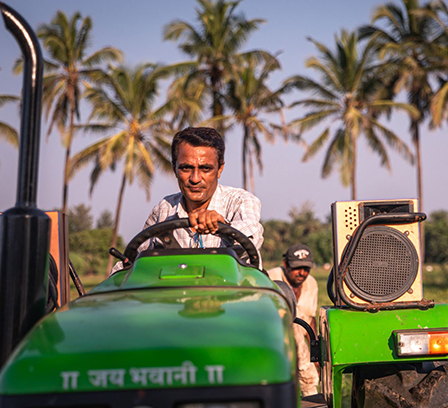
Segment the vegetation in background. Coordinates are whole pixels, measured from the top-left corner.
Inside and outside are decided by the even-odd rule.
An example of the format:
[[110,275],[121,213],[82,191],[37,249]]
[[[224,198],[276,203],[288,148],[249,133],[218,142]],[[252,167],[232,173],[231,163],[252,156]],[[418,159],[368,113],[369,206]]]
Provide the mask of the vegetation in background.
[[[150,197],[150,188],[157,166],[164,171],[171,171],[171,162],[169,157],[170,143],[165,139],[164,124],[160,110],[154,109],[154,102],[158,92],[160,79],[166,75],[166,70],[153,64],[146,64],[135,68],[117,67],[106,73],[102,73],[97,77],[98,85],[93,87],[87,87],[86,98],[92,105],[91,119],[98,119],[99,123],[92,123],[83,126],[84,129],[98,132],[109,133],[106,137],[94,143],[75,155],[71,161],[70,176],[87,164],[93,162],[94,166],[91,176],[91,193],[100,175],[109,169],[115,170],[117,164],[123,161],[123,168],[115,216],[114,226],[110,246],[116,247],[121,210],[126,184],[133,184],[134,178],[138,180],[140,186],[145,190],[148,201]],[[112,268],[113,259],[111,255],[107,270]]]
[[[267,51],[259,50],[250,51],[243,54],[238,53],[251,33],[259,28],[265,20],[259,19],[247,20],[243,14],[237,14],[236,9],[241,1],[232,2],[221,0],[214,1],[206,0],[198,0],[197,17],[197,26],[193,25],[188,22],[180,20],[175,20],[165,26],[163,35],[165,40],[180,41],[179,48],[186,54],[191,57],[192,61],[171,65],[181,70],[187,71],[184,86],[188,87],[190,83],[195,86],[199,83],[204,84],[204,90],[210,95],[211,117],[220,118],[224,113],[224,104],[222,95],[225,83],[232,71],[233,66],[241,55],[251,55],[259,59],[268,59],[272,57]],[[218,130],[223,131],[223,123],[220,119],[218,123]]]
[[[17,130],[12,127],[6,123],[0,120],[0,140],[4,141],[13,146],[17,148],[19,144],[19,138]],[[19,101],[20,99],[19,97],[12,95],[0,95],[0,108],[4,106],[5,104]]]
[[[47,119],[51,116],[48,135],[52,132],[53,126],[57,125],[65,150],[65,162],[63,184],[62,212],[66,213],[68,202],[68,185],[69,179],[68,170],[72,144],[75,128],[75,119],[80,121],[80,102],[85,82],[91,80],[92,75],[100,69],[101,64],[107,61],[121,60],[121,51],[113,47],[105,47],[86,56],[86,53],[91,41],[92,21],[90,17],[82,17],[80,13],[74,13],[70,20],[63,11],[58,11],[50,24],[44,24],[40,26],[37,32],[38,37],[42,40],[43,46],[51,60],[46,60],[44,65],[43,96],[43,106],[45,110]],[[21,70],[21,64],[17,64],[16,70]]]
[[314,256],[315,263],[320,266],[332,262],[332,245],[331,224],[329,220],[323,222],[318,219],[315,214],[310,203],[306,203],[300,210],[294,208],[289,212],[290,221],[272,220],[263,221],[264,233],[264,242],[261,251],[263,263],[267,265],[276,266],[275,263],[283,263],[282,256],[286,251],[289,246],[299,243],[307,245],[311,248]]
[[[239,10],[242,1],[197,0],[196,22],[175,20],[164,26],[163,39],[174,41],[191,60],[163,67],[144,65],[136,70],[109,66],[106,75],[103,63],[121,60],[121,52],[113,47],[106,47],[87,55],[93,24],[90,18],[75,13],[70,19],[60,10],[49,24],[41,25],[38,32],[48,59],[45,63],[43,102],[50,133],[54,127],[58,129],[66,149],[63,194],[63,211],[67,204],[68,178],[72,139],[78,127],[80,101],[85,96],[91,104],[91,117],[100,120],[98,124],[89,123],[90,129],[105,131],[122,126],[121,131],[79,152],[72,164],[74,169],[89,161],[94,163],[91,189],[103,171],[114,168],[121,158],[125,162],[111,241],[114,246],[124,186],[136,176],[149,195],[150,183],[158,166],[163,169],[170,166],[164,154],[169,148],[169,140],[160,137],[190,125],[198,125],[204,115],[220,127],[236,123],[242,126],[244,187],[250,189],[254,161],[261,167],[261,134],[272,140],[273,131],[282,132],[286,139],[304,141],[303,134],[330,119],[332,123],[320,130],[304,157],[307,161],[327,144],[322,175],[327,176],[335,165],[340,166],[343,185],[351,184],[352,198],[356,198],[356,154],[358,138],[363,135],[384,166],[390,167],[387,144],[410,158],[410,152],[397,136],[378,121],[383,116],[390,118],[396,108],[410,112],[410,131],[416,156],[420,210],[423,204],[420,150],[420,132],[425,120],[433,126],[440,126],[448,116],[448,75],[448,8],[444,1],[422,3],[417,0],[403,0],[382,5],[376,8],[370,25],[364,25],[352,33],[342,30],[333,49],[313,39],[319,55],[307,61],[306,68],[318,74],[317,79],[300,73],[288,79],[281,90],[273,92],[267,86],[267,76],[280,65],[271,53],[263,49],[241,52],[250,35],[260,28],[263,19],[247,19]],[[320,265],[331,261],[330,223],[316,219],[313,213],[303,209],[291,211],[289,221],[265,220],[265,242],[263,253],[265,260],[278,262],[288,245],[301,241],[311,246]],[[308,108],[308,113],[286,125],[266,124],[270,114],[281,112],[283,91],[298,90],[298,101],[291,106]],[[445,262],[442,234],[444,216],[435,214],[426,224],[430,232],[423,242],[429,245],[427,262]],[[171,81],[161,108],[155,108],[153,104],[161,78]],[[15,144],[18,139],[12,130],[2,131],[0,122],[0,140]],[[395,102],[401,91],[406,91],[408,104]],[[0,105],[13,99],[6,95],[0,98]]]
[[448,211],[444,210],[439,210],[431,213],[425,223],[425,261],[428,263],[444,264],[446,269],[448,266]]
[[[96,227],[94,227],[94,220],[91,214],[91,208],[83,204],[81,204],[69,209],[68,215],[69,231],[69,255],[75,269],[82,279],[90,275],[94,275],[98,277],[96,281],[103,280],[107,270],[108,252],[113,231],[111,220],[113,215],[107,210],[102,213],[97,221]],[[124,248],[122,237],[118,235],[117,242],[117,250],[118,248],[121,252]]]
[[280,69],[280,65],[277,59],[273,57],[267,62],[261,63],[252,55],[239,58],[239,62],[233,69],[234,74],[228,82],[225,97],[226,105],[231,109],[231,114],[227,118],[235,124],[241,126],[243,130],[242,164],[243,178],[243,189],[255,190],[253,171],[255,161],[262,170],[261,145],[258,134],[263,134],[267,140],[272,141],[274,137],[274,132],[265,122],[261,115],[268,112],[278,112],[283,105],[279,92],[270,91],[267,83],[270,75],[273,71]]
[[362,26],[359,30],[361,38],[369,38],[371,43],[380,51],[379,57],[389,72],[388,84],[395,97],[401,90],[406,90],[408,102],[419,112],[420,116],[410,115],[410,132],[415,151],[417,170],[417,192],[420,210],[423,211],[423,194],[420,137],[420,128],[424,120],[428,117],[433,92],[430,77],[441,70],[446,71],[446,60],[448,56],[446,49],[446,39],[443,35],[443,31],[428,14],[418,12],[424,10],[430,11],[436,3],[430,2],[420,5],[418,0],[402,0],[402,6],[390,3],[376,7],[372,19],[372,24],[380,22],[381,26],[371,25]]
[[368,45],[361,50],[356,34],[342,30],[341,36],[336,37],[335,51],[331,50],[323,44],[311,39],[319,51],[319,57],[310,57],[305,64],[319,74],[319,80],[300,75],[294,76],[285,81],[285,88],[293,88],[310,93],[314,96],[297,101],[291,106],[302,106],[310,110],[304,116],[291,122],[288,127],[297,127],[299,134],[309,131],[319,125],[325,125],[323,130],[313,142],[304,156],[302,161],[307,161],[315,155],[324,145],[328,144],[322,169],[322,177],[327,178],[338,164],[342,185],[351,187],[351,200],[357,200],[356,175],[359,137],[365,136],[371,149],[380,156],[382,165],[390,170],[390,160],[383,140],[409,160],[413,157],[404,142],[394,133],[379,122],[377,117],[392,110],[403,110],[409,112],[414,117],[419,117],[418,110],[406,104],[393,102],[389,99],[383,99],[383,91],[385,84],[375,71],[375,57],[372,46]]

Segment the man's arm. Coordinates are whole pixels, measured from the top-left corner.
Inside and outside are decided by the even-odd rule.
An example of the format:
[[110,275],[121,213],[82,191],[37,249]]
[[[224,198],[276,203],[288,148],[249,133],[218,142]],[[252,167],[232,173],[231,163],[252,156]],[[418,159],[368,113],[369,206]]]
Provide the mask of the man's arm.
[[218,229],[218,222],[224,223],[228,223],[221,214],[213,210],[203,210],[196,210],[189,213],[188,215],[190,222],[191,227],[201,234],[209,234],[207,233],[215,234]]
[[233,189],[228,193],[231,197],[228,201],[224,200],[222,207],[214,206],[215,210],[201,210],[193,211],[188,214],[192,228],[196,230],[201,234],[215,233],[218,229],[218,222],[226,223],[237,229],[252,240],[258,251],[263,243],[263,228],[260,222],[261,206],[260,200],[252,194],[242,189]]

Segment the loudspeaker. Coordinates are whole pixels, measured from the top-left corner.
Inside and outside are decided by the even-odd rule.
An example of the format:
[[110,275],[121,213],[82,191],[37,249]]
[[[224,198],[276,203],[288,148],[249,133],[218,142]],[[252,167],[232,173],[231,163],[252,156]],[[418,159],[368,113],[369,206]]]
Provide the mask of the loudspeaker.
[[[421,255],[419,228],[419,222],[414,222],[386,225],[369,225],[362,234],[343,280],[341,275],[344,271],[339,269],[355,232],[366,219],[377,214],[414,213],[418,211],[418,204],[416,198],[407,200],[351,201],[336,202],[332,204],[332,215],[335,281],[342,282],[342,289],[347,297],[351,301],[357,304],[378,304],[392,302],[411,302],[423,300]],[[336,287],[336,301],[339,306],[343,304],[340,294]]]

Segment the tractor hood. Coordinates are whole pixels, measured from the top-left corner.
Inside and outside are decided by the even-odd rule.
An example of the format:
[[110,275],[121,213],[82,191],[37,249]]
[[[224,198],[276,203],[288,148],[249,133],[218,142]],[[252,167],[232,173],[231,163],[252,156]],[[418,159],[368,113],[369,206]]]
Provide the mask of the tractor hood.
[[165,250],[148,250],[141,253],[131,269],[116,273],[108,279],[93,289],[90,293],[98,293],[108,291],[150,288],[179,287],[190,286],[201,287],[208,286],[212,287],[221,286],[256,287],[277,288],[267,275],[263,273],[258,269],[238,262],[232,249],[225,248],[215,249]]
[[205,386],[283,383],[294,380],[294,340],[290,331],[291,315],[286,301],[275,289],[206,287],[187,287],[133,289],[94,294],[80,298],[40,321],[19,346],[3,368],[0,380],[0,394],[5,395],[58,392],[70,392]]

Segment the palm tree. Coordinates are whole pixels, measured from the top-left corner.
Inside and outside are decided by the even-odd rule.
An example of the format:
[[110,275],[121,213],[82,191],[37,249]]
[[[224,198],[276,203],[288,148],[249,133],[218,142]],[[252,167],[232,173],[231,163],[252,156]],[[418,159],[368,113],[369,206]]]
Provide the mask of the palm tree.
[[[5,122],[0,121],[0,140],[3,140],[13,146],[17,148],[19,144],[19,138],[17,130],[16,130]],[[5,104],[13,102],[19,101],[19,97],[12,95],[0,95],[0,108],[4,106]]]
[[448,7],[444,1],[437,1],[430,3],[431,7],[422,8],[413,12],[418,16],[424,16],[432,19],[435,25],[434,30],[437,33],[436,42],[440,47],[439,49],[440,59],[434,67],[439,67],[442,69],[437,72],[438,88],[431,99],[430,110],[432,122],[432,125],[437,127],[441,126],[442,122],[448,118],[448,75],[446,74],[448,65],[448,23]]
[[330,139],[322,169],[322,177],[327,177],[332,172],[334,165],[338,163],[342,184],[346,187],[351,185],[351,195],[353,200],[357,198],[356,181],[357,148],[359,136],[364,135],[373,151],[380,156],[382,165],[390,170],[390,160],[381,137],[392,147],[396,148],[405,158],[411,160],[412,156],[409,150],[399,137],[378,121],[378,116],[383,113],[389,114],[392,109],[402,109],[414,115],[418,114],[416,110],[408,105],[381,98],[384,87],[380,73],[374,69],[372,48],[368,46],[360,51],[357,34],[342,31],[341,35],[336,37],[336,52],[333,52],[324,45],[311,39],[318,49],[320,56],[307,59],[306,66],[317,72],[320,77],[319,81],[303,76],[294,76],[285,81],[286,90],[294,87],[302,91],[312,92],[312,97],[295,102],[292,106],[302,105],[311,110],[304,116],[291,122],[288,126],[298,128],[300,134],[326,122],[328,123],[320,134],[309,147],[303,158],[304,162],[315,155]]
[[50,134],[54,125],[58,126],[65,149],[65,161],[63,185],[62,211],[67,212],[68,188],[68,165],[71,154],[71,149],[75,125],[75,118],[79,121],[80,117],[79,108],[82,90],[86,83],[99,68],[103,62],[121,60],[121,52],[114,47],[105,47],[89,55],[85,55],[91,40],[92,21],[90,17],[81,17],[80,13],[76,13],[69,19],[62,11],[58,11],[50,24],[44,24],[39,27],[37,33],[51,60],[45,62],[45,73],[43,83],[43,104],[47,120],[51,116],[48,134]]
[[188,79],[185,75],[174,80],[169,87],[167,94],[167,102],[165,106],[166,111],[171,117],[170,123],[173,129],[171,133],[174,134],[188,126],[201,126],[200,121],[201,123],[203,115],[206,99],[206,89],[204,84],[197,79],[193,79],[186,84]]
[[243,132],[242,164],[243,176],[243,188],[248,189],[248,178],[252,191],[254,190],[253,169],[253,163],[255,159],[261,171],[262,168],[261,151],[261,144],[258,136],[261,132],[271,142],[274,136],[273,130],[268,126],[260,116],[262,113],[278,111],[282,108],[282,102],[278,92],[274,92],[269,89],[266,83],[270,74],[275,70],[280,69],[280,63],[274,58],[262,65],[252,56],[247,56],[244,58],[240,58],[238,64],[235,64],[232,77],[228,82],[227,91],[225,98],[226,103],[232,111],[232,121],[242,126]]
[[[168,24],[164,29],[164,39],[176,41],[183,38],[183,40],[178,47],[189,56],[196,60],[192,62],[173,64],[173,68],[184,69],[188,70],[186,87],[192,79],[198,79],[204,84],[211,95],[211,109],[212,117],[223,116],[224,108],[221,95],[225,80],[238,52],[253,31],[257,29],[264,20],[260,19],[247,20],[242,14],[236,15],[236,9],[241,1],[234,1],[230,2],[222,0],[198,0],[197,18],[198,22],[197,27],[185,21],[176,20]],[[268,59],[272,57],[268,52],[254,50],[247,53],[255,56],[260,59]],[[218,126],[222,129],[222,123]]]
[[372,23],[381,22],[381,26],[367,25],[360,28],[360,38],[368,38],[380,49],[380,57],[387,57],[386,65],[390,71],[390,85],[396,95],[403,89],[407,90],[409,104],[419,111],[420,116],[410,116],[410,130],[415,152],[417,167],[417,192],[421,211],[423,207],[422,167],[420,139],[420,126],[428,115],[430,103],[433,92],[431,85],[430,76],[441,67],[440,55],[444,52],[437,39],[440,35],[440,31],[434,23],[433,18],[421,11],[425,10],[429,11],[432,7],[429,2],[420,7],[418,0],[402,0],[404,8],[392,3],[377,7],[372,18]]
[[[108,73],[98,74],[96,78],[98,85],[94,87],[87,87],[86,98],[92,105],[92,112],[89,120],[90,124],[81,126],[87,130],[112,133],[78,153],[71,159],[70,176],[89,162],[94,162],[94,166],[91,176],[91,193],[101,173],[110,168],[114,170],[118,162],[123,162],[123,170],[116,211],[111,246],[115,247],[117,239],[118,229],[123,198],[126,185],[132,183],[136,177],[140,185],[145,190],[148,201],[150,197],[150,186],[154,176],[156,164],[166,171],[172,170],[169,158],[170,143],[165,139],[166,132],[165,128],[166,124],[161,118],[162,109],[154,110],[154,101],[158,94],[159,80],[166,75],[166,70],[151,64],[146,64],[132,69],[121,66],[114,68]],[[111,270],[113,259],[110,257],[107,272]],[[98,119],[99,123],[90,123],[91,119]]]

